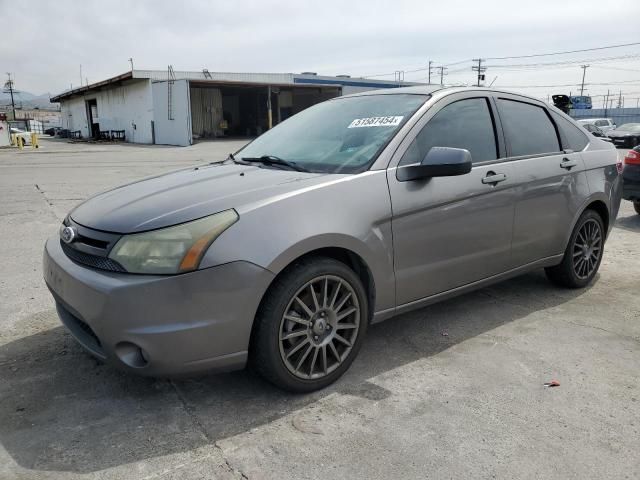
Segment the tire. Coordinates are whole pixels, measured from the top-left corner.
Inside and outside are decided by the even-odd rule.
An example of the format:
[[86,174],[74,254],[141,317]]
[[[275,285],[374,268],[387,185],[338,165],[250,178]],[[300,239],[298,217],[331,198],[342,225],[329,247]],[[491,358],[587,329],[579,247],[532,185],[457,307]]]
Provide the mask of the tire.
[[369,318],[369,307],[366,292],[359,277],[343,263],[327,257],[312,257],[296,262],[278,277],[265,296],[257,313],[252,334],[250,353],[250,365],[264,378],[284,390],[299,393],[309,392],[326,387],[338,379],[349,367],[357,355],[366,332]]
[[572,233],[562,261],[559,265],[546,268],[545,272],[549,280],[558,285],[569,288],[583,288],[591,283],[599,268],[602,258],[604,249],[605,233],[603,222],[599,214],[593,210],[586,210],[579,219]]
[[638,215],[640,215],[640,201],[634,201],[633,205],[635,210]]

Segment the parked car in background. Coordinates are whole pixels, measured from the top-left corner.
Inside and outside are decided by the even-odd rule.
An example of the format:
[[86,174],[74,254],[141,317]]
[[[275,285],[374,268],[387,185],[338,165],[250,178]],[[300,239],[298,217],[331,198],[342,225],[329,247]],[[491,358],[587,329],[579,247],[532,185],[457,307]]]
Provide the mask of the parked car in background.
[[626,200],[632,201],[636,212],[640,215],[640,146],[638,146],[628,152],[624,159],[623,182],[623,198]]
[[267,379],[286,390],[305,392],[325,387],[340,377],[354,360],[370,324],[542,267],[551,281],[567,288],[583,288],[592,282],[602,261],[605,242],[618,213],[622,189],[615,148],[581,129],[570,117],[532,97],[480,88],[446,88],[421,86],[374,91],[339,97],[305,109],[254,140],[224,161],[189,168],[132,183],[94,196],[72,210],[44,248],[43,273],[62,322],[87,352],[131,372],[155,376],[243,368],[248,361]]
[[581,119],[577,122],[584,126],[587,125],[593,125],[597,127],[601,130],[605,132],[612,130],[616,128],[616,124],[610,119],[604,118],[594,118],[590,119]]
[[640,144],[640,123],[628,123],[622,125],[611,131],[607,132],[607,136],[612,139],[613,144],[617,147],[633,148]]
[[23,142],[24,145],[30,145],[31,143],[31,133],[15,128],[11,128],[10,131],[11,134],[16,136],[19,140]]
[[44,133],[50,136],[54,136],[59,133],[62,129],[59,127],[51,127],[45,130],[44,129]]
[[583,127],[584,128],[594,136],[600,138],[600,139],[609,142],[613,142],[610,138],[606,136],[605,132],[598,127],[592,124],[587,123],[582,125]]

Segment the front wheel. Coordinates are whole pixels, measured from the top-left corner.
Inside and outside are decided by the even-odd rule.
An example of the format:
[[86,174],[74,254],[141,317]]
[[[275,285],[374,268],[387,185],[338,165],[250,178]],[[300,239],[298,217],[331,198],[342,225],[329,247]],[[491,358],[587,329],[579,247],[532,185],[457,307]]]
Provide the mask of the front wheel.
[[588,285],[596,275],[602,259],[605,235],[603,222],[599,214],[592,210],[586,210],[579,219],[572,233],[562,261],[559,265],[551,267],[545,269],[546,275],[553,283],[570,288],[582,288]]
[[343,263],[330,258],[316,257],[299,261],[282,274],[268,291],[256,317],[251,348],[251,363],[260,374],[278,387],[295,392],[310,392],[324,387],[334,382],[349,368],[360,348],[368,323],[368,304],[366,292],[359,277]]
[[636,213],[640,215],[640,201],[636,201],[633,203]]

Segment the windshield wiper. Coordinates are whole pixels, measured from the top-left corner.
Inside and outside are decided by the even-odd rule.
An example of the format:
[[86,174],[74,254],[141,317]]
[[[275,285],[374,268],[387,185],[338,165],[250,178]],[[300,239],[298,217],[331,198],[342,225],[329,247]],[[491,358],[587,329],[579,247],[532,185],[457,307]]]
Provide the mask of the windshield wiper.
[[267,165],[277,165],[284,166],[296,171],[303,172],[309,172],[309,170],[299,165],[294,162],[285,160],[280,158],[276,156],[268,155],[264,155],[259,157],[245,157],[241,158],[242,161],[250,163],[263,163]]

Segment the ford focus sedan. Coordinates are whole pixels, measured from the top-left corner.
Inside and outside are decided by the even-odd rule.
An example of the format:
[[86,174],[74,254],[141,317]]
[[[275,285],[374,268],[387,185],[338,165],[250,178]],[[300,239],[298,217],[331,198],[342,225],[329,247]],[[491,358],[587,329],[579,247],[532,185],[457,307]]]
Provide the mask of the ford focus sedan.
[[157,376],[239,369],[249,364],[276,386],[301,393],[331,384],[348,369],[362,345],[369,324],[542,267],[551,281],[566,288],[581,288],[593,281],[602,259],[607,237],[622,199],[615,147],[591,135],[557,109],[525,96],[479,88],[408,87],[340,97],[306,109],[261,136],[224,160],[135,182],[92,197],[70,212],[57,235],[46,242],[43,271],[62,323],[91,355],[134,373]]

